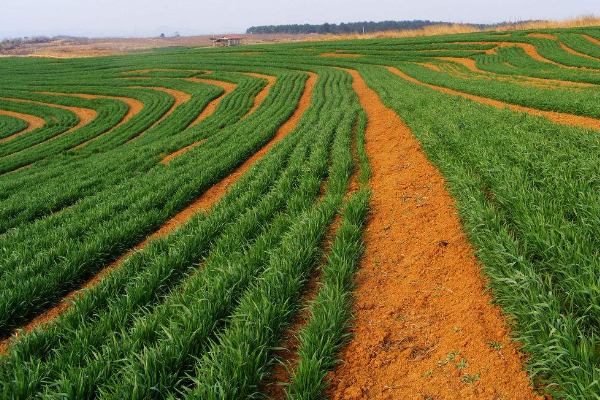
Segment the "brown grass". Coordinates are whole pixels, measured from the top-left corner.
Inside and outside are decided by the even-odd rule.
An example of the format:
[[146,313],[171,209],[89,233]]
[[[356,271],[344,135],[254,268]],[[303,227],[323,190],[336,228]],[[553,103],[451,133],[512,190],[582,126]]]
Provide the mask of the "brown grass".
[[[511,31],[541,29],[550,29],[579,27],[600,26],[600,16],[591,15],[588,15],[561,21],[549,21],[529,22],[510,25],[504,25],[492,28],[480,29],[470,26],[461,24],[445,25],[434,25],[425,27],[421,29],[396,31],[388,31],[378,32],[362,35],[358,33],[338,35],[333,34],[320,36],[316,40],[337,40],[366,39],[391,38],[416,37],[456,34],[493,31]],[[315,40],[316,39],[312,38],[308,40]]]

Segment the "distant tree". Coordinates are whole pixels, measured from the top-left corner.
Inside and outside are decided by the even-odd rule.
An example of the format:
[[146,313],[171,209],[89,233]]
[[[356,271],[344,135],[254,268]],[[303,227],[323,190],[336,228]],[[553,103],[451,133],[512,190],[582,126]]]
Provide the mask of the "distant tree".
[[163,33],[161,33],[160,36],[160,38],[165,38],[165,34]]
[[177,30],[174,34],[174,37],[180,37],[180,35],[178,31]]

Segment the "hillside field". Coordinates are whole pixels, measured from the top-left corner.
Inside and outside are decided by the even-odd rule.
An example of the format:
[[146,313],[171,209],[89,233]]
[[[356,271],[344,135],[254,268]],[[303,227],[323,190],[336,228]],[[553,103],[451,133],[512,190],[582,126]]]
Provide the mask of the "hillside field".
[[0,65],[0,398],[91,399],[95,398],[296,399],[600,399],[600,27],[472,33],[425,37],[301,42],[221,48],[167,48],[126,55],[71,59],[2,57]]

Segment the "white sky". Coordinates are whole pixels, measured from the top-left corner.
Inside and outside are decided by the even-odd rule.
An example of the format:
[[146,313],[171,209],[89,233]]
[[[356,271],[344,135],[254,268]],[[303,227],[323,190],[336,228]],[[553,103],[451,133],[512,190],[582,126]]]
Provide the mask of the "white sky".
[[0,0],[4,4],[0,9],[0,37],[14,37],[40,35],[119,36],[153,36],[163,32],[168,35],[178,30],[182,35],[227,33],[242,33],[249,26],[274,24],[339,22],[424,19],[457,22],[487,23],[533,19],[564,19],[585,14],[600,14],[600,0],[370,0],[226,0],[222,1],[192,0]]

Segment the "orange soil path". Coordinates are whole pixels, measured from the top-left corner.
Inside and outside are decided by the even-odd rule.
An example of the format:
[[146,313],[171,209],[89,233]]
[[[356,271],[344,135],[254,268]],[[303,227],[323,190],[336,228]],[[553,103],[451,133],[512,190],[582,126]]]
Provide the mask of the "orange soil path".
[[[104,136],[110,133],[115,129],[119,127],[127,122],[136,115],[143,109],[144,105],[142,101],[132,98],[116,96],[97,95],[83,94],[74,94],[60,93],[60,95],[67,95],[79,97],[88,99],[101,98],[118,100],[123,102],[128,105],[128,111],[122,120],[118,124],[114,126],[106,132],[88,140],[74,147],[73,150],[78,149],[86,145],[92,141]],[[49,94],[55,94],[54,92]]]
[[165,165],[167,164],[175,158],[196,147],[203,143],[206,139],[202,139],[189,145],[182,148],[174,152],[169,154],[160,161],[159,163]]
[[542,116],[553,122],[566,125],[600,130],[600,120],[593,118],[564,113],[549,111],[544,111],[532,108],[506,103],[488,98],[470,94],[439,86],[428,84],[420,81],[412,77],[393,67],[384,67],[391,72],[413,83],[421,85],[442,92],[458,96],[484,104],[493,106],[497,108],[508,108],[514,111],[521,112],[525,112],[533,115]]
[[[548,86],[549,85],[565,86],[570,87],[594,87],[598,85],[589,83],[575,82],[544,78],[539,78],[520,75],[513,75],[511,77],[482,70],[477,67],[476,61],[468,58],[452,57],[439,57],[439,59],[454,62],[462,65],[471,71],[499,80],[503,80],[515,83],[520,83],[512,77],[522,78],[526,82],[531,84]],[[512,65],[505,63],[505,65],[515,68]]]
[[600,46],[600,41],[588,35],[584,34],[581,35],[587,40],[599,46]]
[[[356,71],[349,71],[353,78],[353,86],[368,117],[366,132],[366,148],[372,167],[371,185],[373,197],[364,236],[366,249],[361,269],[357,271],[352,339],[340,356],[343,361],[329,376],[329,388],[326,395],[333,400],[396,399],[537,399],[523,370],[522,356],[511,339],[500,309],[490,304],[491,299],[485,290],[480,268],[461,226],[453,200],[446,190],[446,182],[437,169],[429,163],[418,142],[396,113],[387,108]],[[464,382],[460,379],[478,373],[480,379],[471,383]],[[499,351],[489,345],[490,340],[501,343],[503,348]],[[469,365],[461,370],[455,366],[462,358]],[[443,363],[453,351],[457,355],[454,360]]]
[[[531,33],[526,36],[538,38],[543,38],[555,41],[558,41],[561,48],[571,54],[591,59],[598,61],[600,59],[577,51],[570,48],[563,43],[559,41],[558,37],[553,35],[537,33]],[[594,39],[586,35],[582,35],[587,39],[594,42]],[[600,43],[600,42],[596,43],[596,44]]]
[[226,178],[206,191],[200,198],[167,222],[158,230],[117,260],[106,267],[88,281],[79,289],[73,291],[63,298],[63,300],[52,308],[42,313],[24,326],[14,334],[0,342],[0,354],[6,354],[10,343],[20,336],[23,331],[27,333],[55,319],[70,306],[74,298],[82,295],[82,290],[94,286],[104,278],[111,271],[119,267],[125,259],[146,246],[151,240],[166,235],[179,226],[185,223],[194,215],[202,210],[207,210],[225,194],[229,186],[235,183],[256,161],[262,157],[278,142],[291,132],[310,105],[313,87],[317,78],[316,74],[309,73],[309,78],[296,110],[290,118],[280,127],[272,140],[240,166]]
[[599,61],[600,59],[596,57],[591,56],[587,54],[582,53],[572,49],[566,46],[564,43],[560,42],[559,44],[561,47],[563,49],[569,53],[575,55],[583,57],[597,61]]
[[256,110],[264,100],[267,96],[273,84],[275,83],[276,79],[274,76],[267,75],[255,73],[245,72],[243,74],[267,80],[267,84],[257,95],[254,100],[253,106],[245,115],[241,117],[242,120],[246,118]]
[[47,122],[43,119],[36,116],[12,111],[0,110],[0,114],[17,118],[24,120],[28,123],[28,127],[21,131],[9,136],[5,138],[0,139],[0,143],[5,142],[32,131],[41,127]]
[[68,110],[76,114],[79,120],[76,125],[61,133],[34,145],[10,154],[12,155],[26,150],[34,148],[59,138],[84,126],[96,118],[97,114],[95,110],[86,108],[67,106],[51,103],[12,98],[2,98],[6,100],[18,102],[31,103],[60,108]]
[[7,100],[17,102],[38,104],[40,105],[53,107],[60,108],[71,111],[77,116],[79,120],[77,124],[61,134],[51,138],[46,141],[50,141],[55,139],[65,134],[76,130],[90,122],[97,116],[97,112],[93,109],[77,107],[61,105],[53,103],[49,103],[38,101],[29,100],[13,98],[2,98],[3,100]]
[[595,69],[591,69],[583,67],[576,67],[564,65],[548,59],[540,55],[536,50],[534,45],[528,43],[508,42],[468,42],[474,44],[493,44],[497,47],[485,52],[488,54],[495,54],[497,48],[502,47],[519,47],[530,57],[535,60],[542,62],[551,64],[560,67],[560,68],[586,70],[599,72]]
[[525,36],[537,38],[542,38],[556,41],[559,39],[555,36],[550,34],[538,33],[530,33]]
[[187,93],[174,89],[159,87],[155,87],[135,86],[129,88],[136,89],[148,89],[160,91],[170,94],[175,100],[171,108],[156,121],[147,129],[127,141],[129,143],[142,136],[148,131],[152,129],[159,123],[166,118],[180,105],[190,100],[191,96]]
[[[185,80],[193,82],[199,82],[214,85],[221,87],[224,91],[221,95],[211,101],[202,111],[199,115],[186,129],[194,126],[213,114],[221,100],[238,86],[232,83],[210,79],[202,78],[189,78]],[[204,142],[206,139],[202,139],[187,146],[168,155],[160,161],[160,164],[168,164],[173,159]]]
[[212,79],[192,77],[185,80],[189,81],[208,84],[218,86],[224,90],[223,94],[216,98],[211,101],[191,124],[187,128],[193,127],[194,126],[205,119],[215,111],[218,105],[223,98],[234,90],[238,85],[233,83]]

